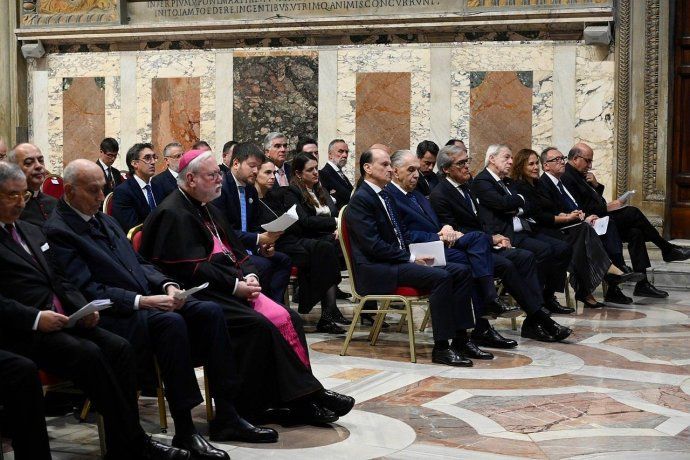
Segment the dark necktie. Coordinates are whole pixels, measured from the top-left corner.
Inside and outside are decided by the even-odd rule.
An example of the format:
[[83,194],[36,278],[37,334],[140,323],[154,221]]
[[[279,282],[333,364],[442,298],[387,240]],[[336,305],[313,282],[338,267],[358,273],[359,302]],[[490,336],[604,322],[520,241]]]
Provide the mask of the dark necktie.
[[109,167],[108,166],[106,174],[107,182],[112,185],[113,181],[113,177],[111,172],[111,168]]
[[557,184],[557,188],[559,189],[563,203],[565,207],[567,212],[575,211],[578,207],[577,205],[570,197],[565,191],[564,186],[560,180]]
[[156,204],[151,188],[150,184],[147,184],[144,188],[144,189],[146,193],[146,198],[149,206],[152,211],[156,208]]
[[343,172],[342,169],[338,168],[337,171],[342,180],[349,184],[351,183],[349,181]]
[[409,198],[412,203],[414,207],[420,211],[426,216],[427,216],[427,214],[413,193],[408,193],[407,196]]
[[473,206],[473,205],[469,190],[465,185],[461,185],[457,188],[462,192],[461,195],[463,196],[465,203],[469,210],[471,210],[475,215],[476,213]]
[[403,236],[402,230],[396,214],[393,209],[389,194],[386,191],[382,190],[378,193],[382,198],[385,204],[387,212],[392,223],[395,235],[398,240],[399,245],[400,249],[405,250],[405,242]]

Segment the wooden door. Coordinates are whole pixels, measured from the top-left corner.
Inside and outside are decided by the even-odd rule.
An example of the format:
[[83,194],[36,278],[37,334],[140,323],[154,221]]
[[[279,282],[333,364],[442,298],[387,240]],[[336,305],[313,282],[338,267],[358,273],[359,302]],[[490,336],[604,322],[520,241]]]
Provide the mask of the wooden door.
[[671,177],[671,237],[690,239],[690,0],[677,0],[675,15],[674,56],[673,133],[673,151]]

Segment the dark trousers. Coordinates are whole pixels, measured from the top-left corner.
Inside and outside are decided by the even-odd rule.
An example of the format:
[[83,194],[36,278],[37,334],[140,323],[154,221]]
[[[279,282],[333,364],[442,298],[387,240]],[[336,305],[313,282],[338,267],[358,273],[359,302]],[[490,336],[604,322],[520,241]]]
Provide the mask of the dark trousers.
[[43,395],[41,383],[38,377],[38,371],[34,362],[26,358],[0,349],[0,402],[4,407],[5,414],[10,432],[5,434],[11,436],[15,459],[20,460],[46,460],[51,458],[50,449],[44,416]]
[[551,237],[542,233],[531,234],[526,232],[519,232],[514,235],[513,245],[518,248],[527,250],[534,253],[538,269],[539,278],[543,286],[544,295],[550,297],[556,292],[563,292],[565,287],[565,277],[572,255],[572,249],[570,245],[559,239]]
[[638,208],[632,206],[628,206],[617,211],[614,211],[609,214],[610,218],[615,222],[622,240],[627,242],[633,270],[637,272],[645,272],[647,268],[651,266],[645,243],[650,241],[663,251],[668,250],[673,246],[663,238],[645,216]]
[[493,300],[497,295],[493,284],[494,270],[494,265],[492,251],[492,237],[482,232],[471,232],[458,239],[453,247],[445,250],[447,261],[469,266],[474,278],[471,295],[475,318],[483,317],[486,302]]
[[623,250],[621,237],[616,222],[610,218],[606,233],[604,235],[600,235],[599,237],[606,252],[613,264],[622,269],[625,264],[622,252]]
[[272,257],[264,257],[260,255],[251,255],[250,260],[255,266],[260,273],[256,273],[259,277],[263,293],[276,302],[282,304],[284,300],[285,291],[288,285],[292,266],[291,260],[289,256],[281,252],[275,252]]
[[108,454],[114,458],[129,455],[142,445],[145,435],[139,423],[136,388],[135,362],[132,348],[126,340],[100,328],[75,328],[68,332],[32,333],[28,340],[7,342],[3,347],[33,360],[38,367],[56,376],[70,380],[88,396],[104,420]]
[[449,262],[444,268],[423,266],[412,263],[406,263],[398,265],[398,286],[409,286],[424,290],[430,290],[429,306],[431,313],[434,340],[448,340],[454,338],[457,331],[472,328],[474,324],[471,306],[472,273],[468,266]]
[[520,306],[528,315],[533,313],[540,309],[543,304],[543,300],[541,284],[537,272],[534,253],[516,248],[498,250],[493,253],[494,267],[495,275],[502,279],[503,284],[507,290],[515,299]]

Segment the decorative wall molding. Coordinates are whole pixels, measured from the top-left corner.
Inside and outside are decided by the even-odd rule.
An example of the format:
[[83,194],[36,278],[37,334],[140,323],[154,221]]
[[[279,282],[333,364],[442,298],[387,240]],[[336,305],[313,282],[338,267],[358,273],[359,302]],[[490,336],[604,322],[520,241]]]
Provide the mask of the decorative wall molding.
[[618,46],[617,79],[616,110],[616,193],[621,193],[628,190],[628,181],[629,165],[628,161],[629,149],[630,85],[630,62],[631,18],[630,14],[631,8],[631,0],[619,0],[618,4],[617,19],[618,24],[617,39]]

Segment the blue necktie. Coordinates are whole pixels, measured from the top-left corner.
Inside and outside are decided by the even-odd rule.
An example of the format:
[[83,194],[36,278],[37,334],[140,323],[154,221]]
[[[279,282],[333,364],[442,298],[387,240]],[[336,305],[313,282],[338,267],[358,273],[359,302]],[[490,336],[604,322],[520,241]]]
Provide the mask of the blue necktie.
[[474,210],[472,202],[470,195],[469,190],[467,187],[460,185],[462,186],[458,186],[459,190],[463,193],[460,194],[463,196],[465,202],[468,209],[474,213]]
[[393,225],[394,232],[397,239],[399,243],[400,249],[405,250],[405,243],[402,232],[401,227],[399,223],[397,214],[394,212],[390,198],[389,194],[386,191],[382,190],[378,193],[382,198],[385,204],[388,214]]
[[579,209],[577,205],[570,197],[565,191],[563,184],[559,180],[557,187],[560,191],[563,202],[566,208],[566,211],[570,212]]
[[152,192],[151,187],[148,183],[144,188],[146,192],[146,196],[148,204],[151,210],[154,210],[156,207],[156,203]]
[[245,186],[238,186],[239,199],[240,203],[241,224],[241,228],[243,232],[247,232],[247,218],[246,214],[247,212],[246,208],[245,191]]
[[408,193],[407,195],[415,207],[419,210],[426,216],[428,217],[428,216],[424,209],[416,198],[413,193]]

